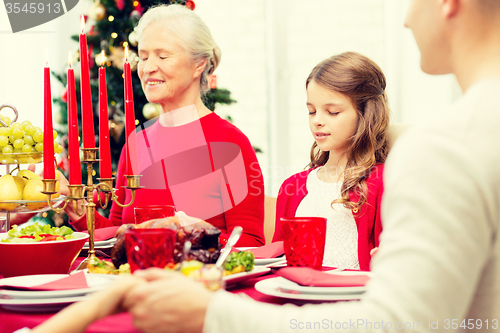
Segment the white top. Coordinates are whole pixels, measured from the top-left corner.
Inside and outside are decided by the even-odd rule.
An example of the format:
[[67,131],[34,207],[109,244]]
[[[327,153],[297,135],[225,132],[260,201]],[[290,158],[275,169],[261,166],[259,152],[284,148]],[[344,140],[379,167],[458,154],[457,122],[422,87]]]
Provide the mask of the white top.
[[387,332],[381,326],[392,328],[391,332],[429,331],[433,332],[474,331],[496,332],[500,327],[500,238],[498,234],[500,219],[500,78],[477,82],[454,104],[446,123],[435,123],[422,128],[409,129],[395,144],[384,169],[385,190],[382,206],[383,229],[380,248],[371,263],[373,277],[367,285],[367,291],[363,301],[301,306],[277,306],[244,299],[224,291],[217,291],[211,301],[205,319],[204,333],[247,332],[297,332],[291,322],[329,322],[344,324],[342,332]]
[[352,269],[359,269],[358,250],[358,234],[355,220],[350,209],[345,208],[343,204],[335,203],[332,208],[331,204],[333,200],[340,198],[342,182],[328,183],[319,179],[317,171],[321,168],[316,168],[308,174],[306,185],[308,193],[299,204],[295,216],[300,217],[322,217],[327,218],[327,227],[323,265],[333,267],[340,267]]

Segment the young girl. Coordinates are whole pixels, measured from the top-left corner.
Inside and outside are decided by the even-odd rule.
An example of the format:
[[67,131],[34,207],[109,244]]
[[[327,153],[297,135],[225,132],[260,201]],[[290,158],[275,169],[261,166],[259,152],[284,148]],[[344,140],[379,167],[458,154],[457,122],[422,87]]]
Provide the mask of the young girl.
[[281,217],[298,216],[315,216],[327,218],[327,230],[323,265],[329,266],[368,270],[371,256],[370,251],[378,246],[381,229],[380,208],[383,190],[383,167],[388,151],[388,143],[386,135],[389,121],[389,112],[385,91],[386,83],[384,75],[379,67],[371,60],[357,53],[349,52],[326,59],[314,68],[306,81],[307,99],[307,106],[309,113],[309,125],[315,141],[311,150],[311,160],[307,170],[296,174],[285,180],[280,189],[277,200],[276,226],[273,241],[282,240]]

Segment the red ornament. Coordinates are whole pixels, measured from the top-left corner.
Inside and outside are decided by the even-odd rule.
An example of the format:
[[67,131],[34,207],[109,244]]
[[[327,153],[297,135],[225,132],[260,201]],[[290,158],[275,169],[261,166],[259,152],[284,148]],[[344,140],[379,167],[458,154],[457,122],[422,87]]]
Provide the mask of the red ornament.
[[141,6],[140,1],[137,6],[136,5],[135,9],[139,14],[139,16],[143,16],[142,15],[144,11],[144,8]]
[[185,2],[185,6],[191,10],[194,10],[195,9],[195,5],[194,1],[190,0],[188,0]]
[[66,172],[68,170],[69,160],[67,157],[63,157],[60,161],[57,166],[59,170],[63,171],[61,172]]
[[[94,58],[95,57],[91,56],[89,58],[89,68],[90,68],[94,67],[95,63]],[[93,45],[91,45],[93,44],[89,45],[88,54],[91,55],[93,54]]]
[[124,4],[125,6],[124,0],[116,0],[117,6],[118,9],[123,10],[124,8]]
[[208,84],[210,89],[216,89],[217,87],[217,76],[215,75],[210,75],[208,78]]
[[61,100],[65,103],[67,103],[67,95],[68,93],[67,88],[63,88],[63,92],[61,96]]

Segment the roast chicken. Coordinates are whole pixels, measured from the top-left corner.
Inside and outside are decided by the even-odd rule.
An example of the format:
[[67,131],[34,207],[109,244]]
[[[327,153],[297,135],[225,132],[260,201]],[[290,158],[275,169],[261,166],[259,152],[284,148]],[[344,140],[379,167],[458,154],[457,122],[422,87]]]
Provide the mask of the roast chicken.
[[124,224],[118,230],[116,236],[117,240],[111,252],[111,259],[116,268],[127,262],[125,243],[125,235],[126,231],[134,228],[167,228],[176,231],[176,243],[174,251],[174,259],[177,264],[182,258],[182,253],[185,241],[190,241],[192,246],[186,260],[197,260],[206,263],[215,263],[219,256],[221,247],[219,242],[220,230],[209,223],[201,220],[182,226],[177,216],[151,220],[136,225],[134,224]]

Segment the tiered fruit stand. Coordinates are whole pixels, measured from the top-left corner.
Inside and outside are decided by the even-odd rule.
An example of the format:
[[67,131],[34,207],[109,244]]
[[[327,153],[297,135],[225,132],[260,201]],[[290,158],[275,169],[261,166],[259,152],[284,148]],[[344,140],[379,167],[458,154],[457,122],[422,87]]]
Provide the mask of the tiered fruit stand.
[[[35,213],[47,211],[51,209],[46,200],[35,201],[31,200],[15,200],[13,201],[0,201],[1,205],[0,212],[1,213],[6,215],[6,219],[0,222],[0,232],[7,232],[10,228],[11,213]],[[6,170],[6,174],[11,174],[16,170],[21,170],[20,166],[24,164],[37,164],[42,162],[43,154],[42,152],[19,153],[2,153],[0,150],[0,164],[5,166]],[[5,104],[0,106],[0,110],[7,108],[11,109],[14,113],[14,118],[11,123],[17,122],[18,116],[18,110],[12,105]],[[64,195],[51,200],[53,205],[58,206],[64,199]],[[0,126],[10,126],[1,119],[0,120]]]

